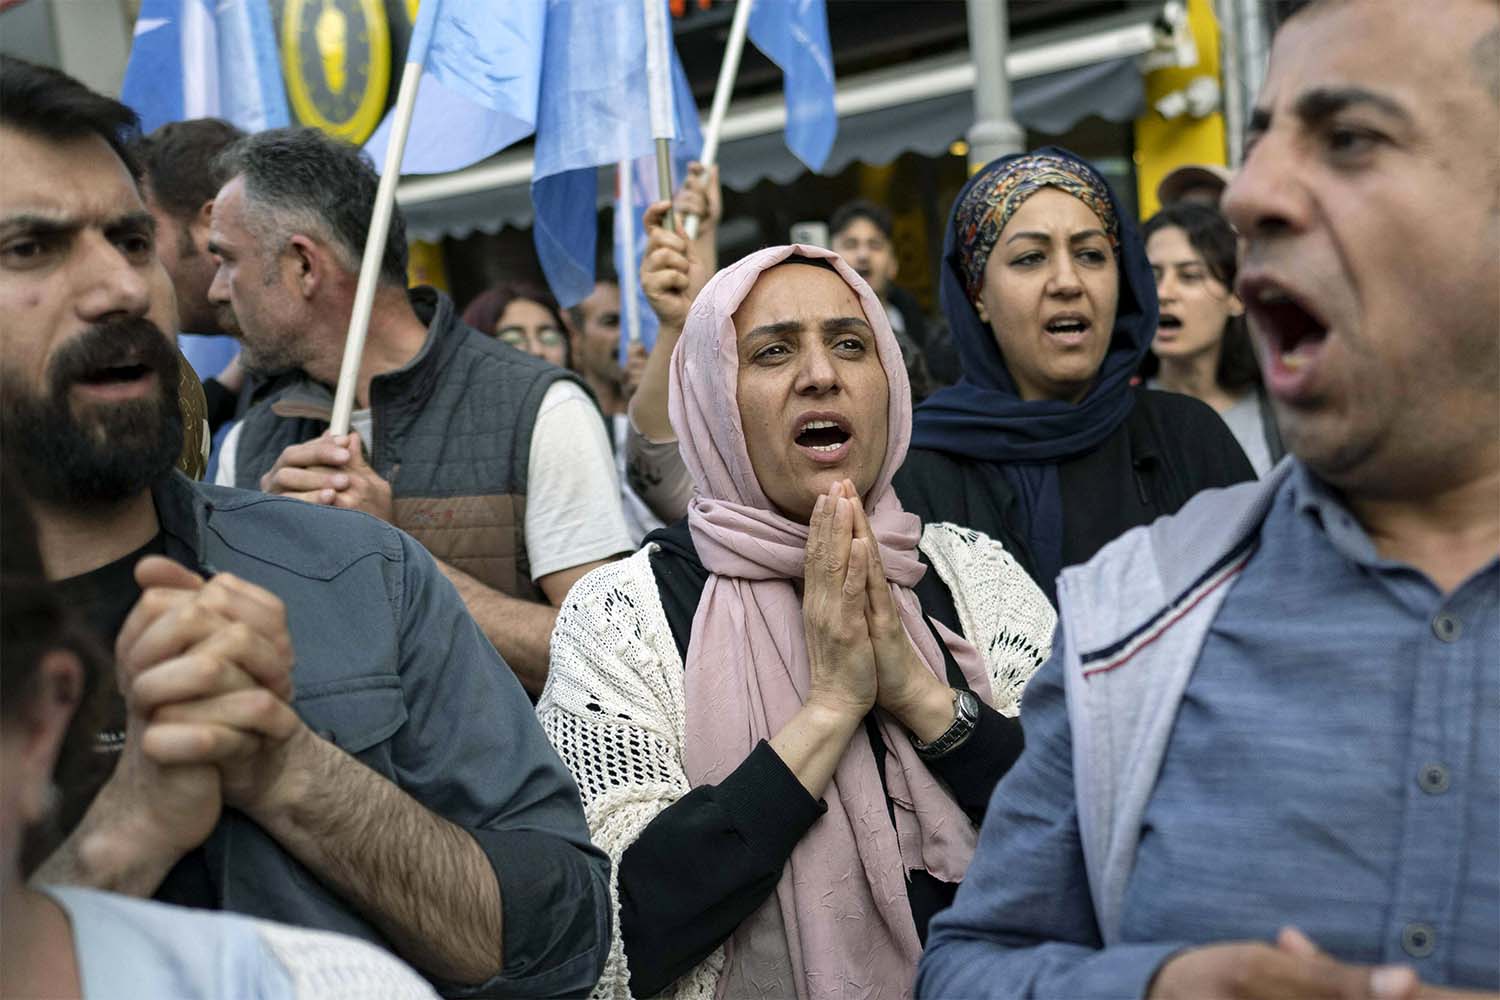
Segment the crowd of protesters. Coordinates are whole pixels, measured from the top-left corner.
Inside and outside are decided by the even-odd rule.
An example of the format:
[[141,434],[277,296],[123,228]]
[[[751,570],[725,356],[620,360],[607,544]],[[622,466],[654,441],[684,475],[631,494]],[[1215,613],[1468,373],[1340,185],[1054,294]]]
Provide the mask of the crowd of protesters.
[[[973,175],[950,208],[936,317],[900,291],[890,214],[861,200],[830,216],[830,247],[771,246],[719,267],[717,172],[694,164],[675,200],[648,210],[641,285],[659,326],[655,347],[620,353],[621,285],[609,274],[568,310],[543,287],[508,280],[459,309],[443,292],[408,285],[404,224],[394,212],[346,436],[327,431],[377,177],[360,152],[308,128],[242,135],[219,122],[180,122],[140,137],[130,110],[58,72],[0,56],[0,995],[7,997],[610,997],[1447,998],[1500,996],[1500,16],[1487,0],[1310,0],[1285,10],[1239,172],[1181,171],[1142,227],[1089,162],[1054,146],[997,160]],[[664,224],[671,209],[702,220],[694,239]]]

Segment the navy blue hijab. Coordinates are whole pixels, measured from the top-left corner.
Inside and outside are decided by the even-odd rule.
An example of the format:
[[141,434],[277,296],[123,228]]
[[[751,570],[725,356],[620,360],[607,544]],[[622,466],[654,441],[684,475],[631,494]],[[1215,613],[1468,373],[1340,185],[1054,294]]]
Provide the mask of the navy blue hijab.
[[962,365],[960,383],[932,394],[914,412],[912,447],[944,452],[967,458],[997,463],[1017,495],[1039,582],[1050,595],[1062,561],[1063,520],[1057,464],[1095,449],[1127,419],[1134,403],[1131,381],[1157,330],[1158,308],[1154,278],[1139,231],[1113,191],[1087,162],[1060,147],[1045,147],[1035,152],[1066,158],[1097,179],[1107,192],[1118,224],[1119,248],[1117,262],[1120,278],[1117,310],[1109,347],[1093,385],[1079,403],[1022,399],[988,324],[982,321],[966,293],[962,257],[967,249],[958,238],[957,210],[972,188],[1020,157],[1005,157],[995,161],[971,178],[956,198],[946,229],[940,281],[940,302]]

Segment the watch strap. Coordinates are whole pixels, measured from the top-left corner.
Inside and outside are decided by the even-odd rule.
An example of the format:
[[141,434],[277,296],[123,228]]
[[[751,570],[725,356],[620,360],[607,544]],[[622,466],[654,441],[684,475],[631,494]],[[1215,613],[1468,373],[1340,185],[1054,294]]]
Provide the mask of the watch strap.
[[964,744],[972,734],[977,724],[979,712],[978,698],[972,691],[955,689],[953,693],[954,720],[944,732],[930,742],[924,743],[909,735],[915,749],[924,760],[935,760],[945,756]]

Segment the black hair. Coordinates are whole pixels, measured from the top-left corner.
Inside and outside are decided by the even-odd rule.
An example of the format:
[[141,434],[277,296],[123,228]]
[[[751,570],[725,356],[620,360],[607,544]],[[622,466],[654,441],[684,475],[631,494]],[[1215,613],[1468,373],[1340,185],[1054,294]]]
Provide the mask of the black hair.
[[807,256],[800,254],[794,254],[773,266],[779,266],[783,264],[799,264],[817,267],[838,274],[842,280],[843,276],[834,263],[832,258]]
[[[296,232],[312,233],[325,239],[339,252],[346,269],[357,272],[365,247],[379,179],[368,156],[357,147],[328,136],[314,128],[298,127],[268,130],[242,138],[223,151],[217,164],[227,180],[243,174],[247,201],[247,220],[259,239],[280,244]],[[379,272],[385,284],[406,285],[407,253],[404,217],[399,207],[394,205]]]
[[1319,4],[1323,0],[1271,0],[1267,12],[1269,16],[1270,28],[1274,30],[1307,9]]
[[[1219,210],[1212,206],[1188,202],[1178,202],[1161,209],[1143,225],[1142,240],[1147,242],[1155,233],[1172,228],[1182,229],[1192,247],[1203,259],[1210,274],[1228,290],[1232,292],[1237,274],[1237,240],[1233,228]],[[1226,320],[1216,374],[1216,382],[1227,391],[1240,393],[1260,383],[1260,370],[1253,352],[1243,316],[1231,316]],[[1146,375],[1154,375],[1157,367],[1152,364]],[[1148,355],[1149,362],[1155,362],[1154,355]]]
[[[601,284],[611,284],[621,291],[623,305],[624,288],[621,284],[612,259],[608,258],[602,258],[596,262],[594,283],[596,287]],[[586,319],[581,301],[571,306],[567,307],[566,312],[573,328],[581,333],[585,325]]]
[[53,584],[46,579],[38,544],[36,527],[14,465],[7,461],[0,468],[0,721],[12,725],[35,706],[42,660],[50,653],[64,651],[74,654],[83,666],[79,705],[66,731],[52,775],[62,795],[59,805],[47,822],[24,832],[21,863],[23,877],[29,876],[66,835],[87,806],[86,790],[96,785],[102,776],[103,759],[93,749],[103,707],[101,695],[105,681],[114,679],[106,657],[95,642],[79,629]]
[[206,118],[165,124],[138,140],[134,146],[155,200],[175,218],[186,221],[197,215],[203,204],[212,200],[229,177],[220,164],[220,155],[233,143],[244,137],[244,132],[220,119]]
[[138,116],[124,104],[95,92],[74,78],[55,69],[38,65],[10,56],[0,55],[0,123],[43,139],[68,140],[95,134],[108,143],[137,181],[142,177],[139,164],[130,144],[139,134]]
[[829,221],[829,234],[832,239],[858,219],[866,220],[879,229],[888,240],[893,237],[893,221],[890,211],[866,199],[854,199],[839,206],[833,213]]

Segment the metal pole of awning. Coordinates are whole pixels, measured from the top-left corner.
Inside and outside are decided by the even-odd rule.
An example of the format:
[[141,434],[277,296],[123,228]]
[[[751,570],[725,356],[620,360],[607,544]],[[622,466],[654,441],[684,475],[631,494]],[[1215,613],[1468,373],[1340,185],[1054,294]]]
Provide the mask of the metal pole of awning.
[[[1250,122],[1250,112],[1256,105],[1256,97],[1260,97],[1260,84],[1266,81],[1266,64],[1271,58],[1271,41],[1266,30],[1266,5],[1256,0],[1233,0],[1235,7],[1235,45],[1239,76],[1231,85],[1238,85],[1241,96],[1241,106],[1245,119],[1241,124],[1242,131]],[[1229,161],[1231,166],[1239,166],[1239,156]],[[1243,143],[1237,152],[1244,154]]]
[[1012,116],[1010,85],[1005,68],[1008,46],[1008,21],[1005,0],[967,0],[967,13],[971,59],[975,68],[974,100],[975,121],[967,136],[969,149],[968,162],[971,174],[998,157],[1024,151],[1024,132]]
[[1263,4],[1257,0],[1220,0],[1220,26],[1225,39],[1224,58],[1227,85],[1225,89],[1226,128],[1229,134],[1229,158],[1231,168],[1237,168],[1242,161],[1244,132],[1265,76],[1269,54],[1268,27]]

